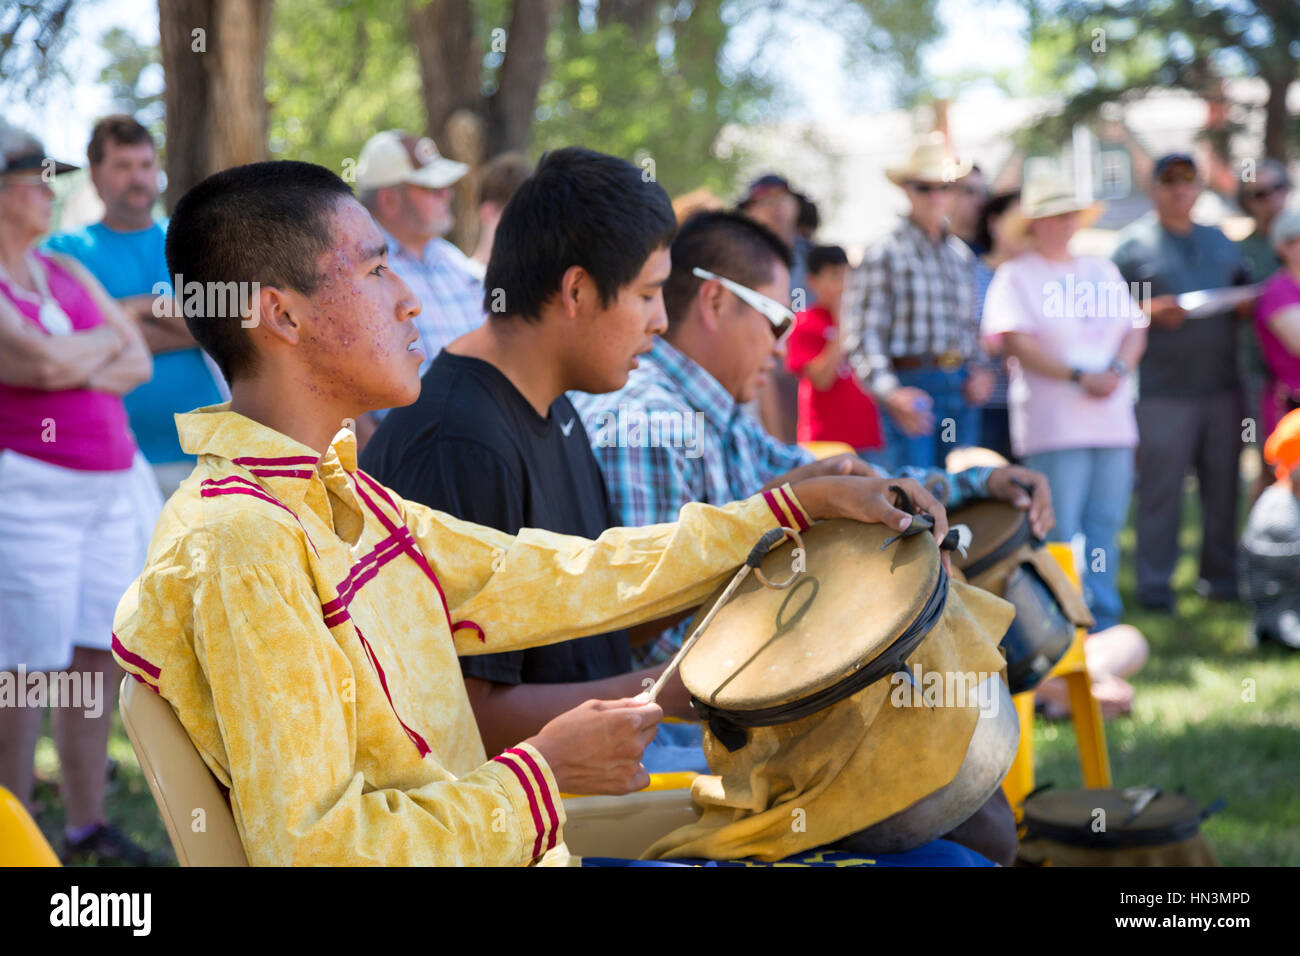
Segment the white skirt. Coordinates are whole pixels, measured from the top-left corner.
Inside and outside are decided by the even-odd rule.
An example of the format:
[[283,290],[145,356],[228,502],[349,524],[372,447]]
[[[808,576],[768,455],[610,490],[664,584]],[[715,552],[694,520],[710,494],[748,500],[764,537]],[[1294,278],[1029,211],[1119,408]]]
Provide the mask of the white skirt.
[[163,504],[153,472],[138,451],[131,469],[107,472],[80,471],[44,462],[10,450],[0,451],[0,670],[12,670],[22,665],[29,671],[61,670],[69,666],[75,646],[107,650],[111,644],[113,619],[118,602],[144,565],[150,539]]

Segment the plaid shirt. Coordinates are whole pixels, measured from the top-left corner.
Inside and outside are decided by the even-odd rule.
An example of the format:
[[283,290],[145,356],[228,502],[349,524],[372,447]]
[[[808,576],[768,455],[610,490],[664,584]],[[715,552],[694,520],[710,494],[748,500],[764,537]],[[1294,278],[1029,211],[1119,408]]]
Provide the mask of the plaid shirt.
[[387,242],[391,268],[409,285],[423,306],[414,320],[425,357],[419,369],[421,377],[437,355],[448,343],[483,324],[486,315],[483,310],[484,288],[463,253],[447,240],[439,238],[428,242],[420,259],[413,256],[393,237],[380,227]]
[[[725,388],[705,369],[662,338],[656,337],[653,352],[643,356],[622,390],[601,395],[572,392],[568,396],[583,419],[595,455],[604,474],[615,519],[628,528],[672,519],[686,502],[702,502],[717,505],[749,497],[778,475],[816,459],[806,449],[778,441],[742,410]],[[906,467],[899,474],[919,480],[951,508],[969,498],[986,496],[989,468],[974,468],[951,478],[944,472]],[[656,642],[632,649],[640,667],[667,661],[681,644],[687,621],[667,631]]]
[[891,233],[867,251],[861,264],[852,272],[846,289],[841,324],[849,360],[856,374],[878,395],[885,395],[900,384],[891,367],[896,357],[936,354],[955,349],[968,359],[978,354],[978,330],[973,311],[973,281],[970,249],[958,238],[948,233],[937,244],[909,218],[905,218]]

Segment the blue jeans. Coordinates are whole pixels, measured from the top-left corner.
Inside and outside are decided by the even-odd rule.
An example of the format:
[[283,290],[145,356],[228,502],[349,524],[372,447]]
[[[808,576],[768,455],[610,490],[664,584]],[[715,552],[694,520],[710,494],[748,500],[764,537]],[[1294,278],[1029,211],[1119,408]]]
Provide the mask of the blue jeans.
[[642,756],[642,763],[649,773],[694,771],[700,773],[708,773],[709,769],[702,750],[702,724],[698,722],[662,722],[655,737],[647,747]]
[[1117,585],[1120,532],[1126,520],[1133,488],[1134,452],[1133,448],[1102,448],[1092,447],[1034,453],[1023,457],[1025,467],[1042,472],[1048,477],[1056,521],[1050,540],[1070,543],[1080,533],[1084,535],[1085,546],[1080,574],[1087,603],[1096,621],[1095,630],[1101,630],[1119,623],[1124,611]]
[[882,411],[881,417],[885,443],[882,464],[893,473],[905,465],[943,469],[947,453],[960,447],[976,444],[979,440],[980,410],[967,404],[962,391],[967,375],[964,368],[950,371],[923,369],[896,372],[901,385],[918,388],[928,393],[933,401],[934,431],[927,435],[913,436],[904,433],[888,412]]

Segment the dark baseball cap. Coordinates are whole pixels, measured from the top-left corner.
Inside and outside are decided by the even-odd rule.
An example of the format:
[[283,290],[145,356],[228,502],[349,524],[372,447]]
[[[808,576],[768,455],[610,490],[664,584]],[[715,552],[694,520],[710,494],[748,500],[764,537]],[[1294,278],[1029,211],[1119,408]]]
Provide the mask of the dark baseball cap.
[[1164,155],[1157,159],[1154,166],[1153,177],[1157,179],[1162,175],[1164,171],[1175,165],[1185,164],[1195,172],[1197,168],[1194,158],[1189,153],[1173,152]]
[[773,173],[767,173],[750,182],[747,194],[738,205],[743,207],[765,193],[778,190],[793,193],[788,180],[781,176]]
[[0,174],[27,172],[42,172],[47,168],[53,168],[52,176],[74,171],[80,167],[71,164],[54,160],[48,157],[41,142],[29,134],[13,129],[16,141],[0,157]]

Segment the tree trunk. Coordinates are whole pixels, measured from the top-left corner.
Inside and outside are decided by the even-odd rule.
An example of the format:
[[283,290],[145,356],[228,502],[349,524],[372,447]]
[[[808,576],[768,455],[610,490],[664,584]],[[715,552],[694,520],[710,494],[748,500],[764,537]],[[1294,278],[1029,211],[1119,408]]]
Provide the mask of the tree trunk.
[[201,30],[206,38],[211,32],[210,0],[172,0],[159,4],[159,24],[161,59],[165,77],[164,100],[166,129],[165,166],[167,181],[165,204],[170,214],[181,196],[207,174],[207,158],[210,135],[210,85],[203,58],[206,54],[194,52],[192,31]]
[[167,206],[170,213],[183,193],[210,174],[227,167],[266,159],[267,106],[265,101],[263,69],[273,0],[166,0],[159,4],[160,47],[165,78]]
[[1286,100],[1288,89],[1295,75],[1295,66],[1293,62],[1289,71],[1280,71],[1266,75],[1265,79],[1268,85],[1268,96],[1265,108],[1264,141],[1264,149],[1266,156],[1284,163],[1287,161],[1288,147],[1288,127],[1290,119],[1286,104]]
[[553,0],[515,0],[511,17],[507,45],[499,75],[499,85],[488,104],[488,157],[506,151],[525,152],[530,144],[534,109],[546,66],[546,45],[551,19]]
[[443,153],[454,156],[447,138],[446,123],[457,109],[468,109],[481,114],[483,104],[479,83],[481,54],[474,36],[470,0],[407,0],[407,12],[420,67],[422,96],[428,123],[428,132]]

